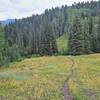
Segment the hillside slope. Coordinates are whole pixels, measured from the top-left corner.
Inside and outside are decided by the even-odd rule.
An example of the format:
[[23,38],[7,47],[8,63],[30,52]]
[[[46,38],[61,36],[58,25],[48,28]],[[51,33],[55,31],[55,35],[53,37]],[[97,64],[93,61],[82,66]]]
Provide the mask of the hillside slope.
[[4,26],[9,24],[10,23],[14,23],[15,21],[15,19],[6,19],[8,20],[0,21],[0,22],[3,26],[4,24]]
[[[67,56],[63,56],[53,57],[55,56],[49,57],[39,57],[35,58],[25,59],[23,61],[12,63],[9,68],[0,68],[0,98],[3,98],[0,100],[5,100],[3,99],[10,100],[63,100],[68,91],[73,96],[74,100],[100,100],[100,58],[100,54],[96,54],[94,55],[76,56],[77,57]],[[67,92],[64,93],[63,88],[68,88]],[[67,87],[63,87],[66,86],[63,84],[67,84]],[[73,63],[73,68],[72,66]]]

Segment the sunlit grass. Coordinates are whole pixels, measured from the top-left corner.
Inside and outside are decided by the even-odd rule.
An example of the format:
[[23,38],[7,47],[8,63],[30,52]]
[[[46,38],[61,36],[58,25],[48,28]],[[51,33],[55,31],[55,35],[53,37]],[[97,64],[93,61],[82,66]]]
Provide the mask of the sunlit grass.
[[73,80],[75,81],[73,82],[74,81],[68,82],[71,84],[69,84],[71,92],[72,92],[77,99],[75,100],[100,100],[100,55],[98,54],[94,54],[96,55],[80,56],[74,57],[74,60],[78,61],[76,62],[78,63],[74,66],[76,66],[76,70],[74,70],[74,75],[72,79]]
[[22,61],[17,63],[18,62],[13,63],[10,68],[1,70],[0,77],[1,77],[0,82],[0,97],[7,98],[11,100],[31,100],[29,99],[36,100],[62,100],[63,98],[62,88],[65,80],[66,80],[66,78],[69,73],[69,69],[71,64],[70,60],[66,57],[38,57],[40,58],[36,58],[26,59]]
[[39,57],[35,58],[25,59],[19,62],[12,63],[9,68],[1,68],[0,71],[0,99],[11,100],[63,100],[63,89],[64,83],[67,77],[71,73],[70,69],[71,70],[72,63],[71,59],[73,59],[74,63],[74,65],[72,69],[73,71],[72,75],[69,80],[68,83],[69,89],[72,95],[74,96],[75,100],[100,100],[100,54],[97,54],[93,55],[78,56],[74,57],[62,56],[53,57],[55,56],[49,57]]

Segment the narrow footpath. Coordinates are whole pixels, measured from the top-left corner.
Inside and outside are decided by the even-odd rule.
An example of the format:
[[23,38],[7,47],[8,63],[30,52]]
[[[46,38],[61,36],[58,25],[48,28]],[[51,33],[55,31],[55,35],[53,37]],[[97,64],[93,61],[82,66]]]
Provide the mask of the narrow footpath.
[[73,59],[69,57],[70,61],[71,61],[70,72],[69,77],[68,75],[64,83],[63,88],[63,92],[64,100],[74,100],[73,96],[70,94],[68,83],[71,78],[72,78],[74,70],[75,63]]

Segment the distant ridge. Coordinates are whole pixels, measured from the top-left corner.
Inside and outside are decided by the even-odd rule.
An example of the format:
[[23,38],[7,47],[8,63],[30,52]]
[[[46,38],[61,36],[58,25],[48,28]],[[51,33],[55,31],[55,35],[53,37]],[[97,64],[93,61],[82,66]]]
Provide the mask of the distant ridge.
[[5,26],[6,25],[8,25],[10,23],[14,23],[15,21],[15,19],[9,19],[1,21],[0,22],[1,24]]

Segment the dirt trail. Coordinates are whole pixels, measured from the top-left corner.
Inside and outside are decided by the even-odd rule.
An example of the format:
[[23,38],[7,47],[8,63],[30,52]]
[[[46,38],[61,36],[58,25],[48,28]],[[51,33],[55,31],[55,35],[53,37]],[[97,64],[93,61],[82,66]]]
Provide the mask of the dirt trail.
[[74,68],[75,63],[74,60],[69,57],[70,60],[72,64],[71,63],[70,69],[70,73],[68,77],[67,75],[67,78],[64,83],[63,90],[64,100],[74,100],[72,95],[70,93],[68,83],[72,76],[73,76]]

